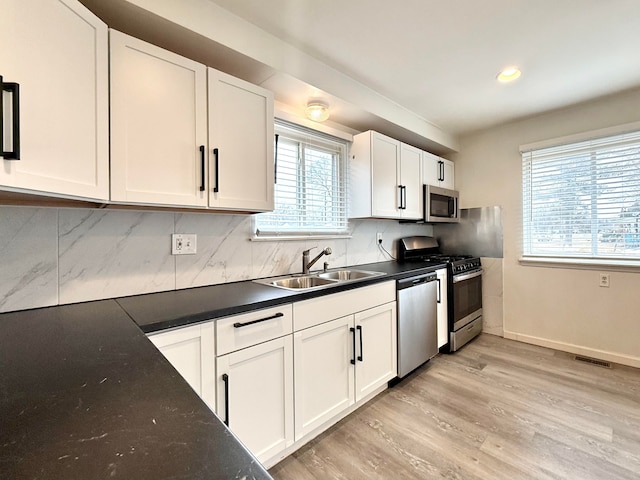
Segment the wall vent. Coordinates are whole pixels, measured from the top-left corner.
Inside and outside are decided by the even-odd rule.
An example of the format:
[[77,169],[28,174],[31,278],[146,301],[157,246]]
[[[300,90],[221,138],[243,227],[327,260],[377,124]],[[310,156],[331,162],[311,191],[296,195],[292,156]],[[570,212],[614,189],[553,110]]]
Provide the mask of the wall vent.
[[610,362],[592,358],[578,355],[577,355],[573,358],[577,361],[578,361],[598,366],[605,368],[612,368],[612,364]]

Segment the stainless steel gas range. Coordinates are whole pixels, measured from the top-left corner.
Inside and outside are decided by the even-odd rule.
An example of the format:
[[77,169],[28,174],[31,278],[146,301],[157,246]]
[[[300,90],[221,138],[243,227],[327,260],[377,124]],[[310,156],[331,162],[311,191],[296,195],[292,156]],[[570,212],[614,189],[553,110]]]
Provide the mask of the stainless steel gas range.
[[482,332],[482,269],[479,257],[468,255],[447,255],[439,253],[439,247],[436,239],[425,236],[415,236],[399,239],[398,262],[427,261],[446,263],[447,269],[447,302],[449,338],[449,344],[442,347],[441,351],[455,352]]

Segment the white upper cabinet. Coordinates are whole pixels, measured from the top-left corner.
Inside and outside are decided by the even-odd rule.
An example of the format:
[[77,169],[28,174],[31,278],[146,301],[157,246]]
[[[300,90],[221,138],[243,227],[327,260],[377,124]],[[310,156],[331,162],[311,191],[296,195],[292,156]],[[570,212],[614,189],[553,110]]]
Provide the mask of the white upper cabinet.
[[9,92],[3,95],[4,151],[13,150],[12,126],[15,112],[19,116],[20,138],[20,160],[1,159],[0,189],[87,199],[107,200],[109,191],[108,98],[108,27],[76,0],[3,0],[0,9],[0,74],[5,82],[13,82],[19,84],[19,107],[17,112],[12,111]]
[[401,218],[406,219],[422,219],[422,201],[423,193],[421,173],[422,173],[422,151],[412,146],[403,143],[401,145],[400,168],[401,200]]
[[375,131],[368,131],[354,136],[351,152],[352,156],[350,165],[351,189],[351,218],[374,217],[400,219],[418,219],[422,218],[421,209],[422,186],[421,179],[421,151]]
[[209,153],[210,159],[209,206],[213,208],[246,211],[269,211],[274,209],[274,129],[273,94],[267,90],[213,69],[208,68],[209,98]]
[[428,152],[423,152],[423,183],[426,184],[453,190],[455,185],[454,178],[454,163],[449,160],[442,158]]
[[206,174],[207,152],[206,66],[119,32],[110,30],[111,78],[111,201],[121,203],[152,204],[195,207],[207,207]]

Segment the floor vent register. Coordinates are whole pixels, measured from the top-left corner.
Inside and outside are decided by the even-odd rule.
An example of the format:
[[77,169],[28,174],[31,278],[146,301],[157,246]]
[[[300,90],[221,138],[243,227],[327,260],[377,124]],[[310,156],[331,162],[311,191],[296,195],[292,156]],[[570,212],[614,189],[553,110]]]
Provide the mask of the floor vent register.
[[612,368],[612,366],[611,362],[601,360],[583,356],[576,355],[574,358],[577,362],[578,361],[605,368]]

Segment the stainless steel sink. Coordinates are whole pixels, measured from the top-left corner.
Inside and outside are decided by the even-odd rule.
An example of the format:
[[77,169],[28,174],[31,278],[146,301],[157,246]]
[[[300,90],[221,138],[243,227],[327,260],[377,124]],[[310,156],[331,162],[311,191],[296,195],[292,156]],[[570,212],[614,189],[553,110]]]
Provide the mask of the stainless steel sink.
[[364,279],[380,275],[384,275],[384,273],[346,269],[338,270],[320,273],[318,277],[325,279],[332,279],[340,281],[348,281],[353,280]]
[[296,277],[290,277],[272,281],[273,286],[292,289],[306,289],[325,285],[334,284],[335,282],[329,279],[321,278],[317,276],[300,276]]
[[386,274],[379,272],[374,272],[349,269],[338,269],[331,271],[307,275],[293,274],[285,276],[254,280],[254,282],[279,288],[298,291],[325,288],[347,282],[352,282]]

